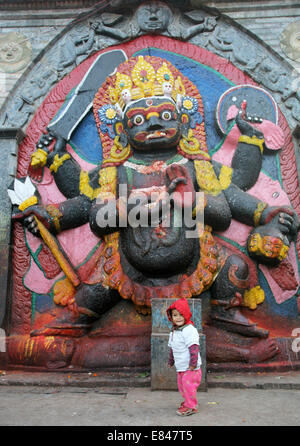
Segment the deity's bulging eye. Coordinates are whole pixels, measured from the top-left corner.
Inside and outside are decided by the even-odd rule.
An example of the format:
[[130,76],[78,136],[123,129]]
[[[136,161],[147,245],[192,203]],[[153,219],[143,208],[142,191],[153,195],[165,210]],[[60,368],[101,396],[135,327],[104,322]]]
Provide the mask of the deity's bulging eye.
[[132,120],[133,124],[138,126],[143,124],[145,120],[143,115],[139,114],[137,115],[135,115]]
[[161,117],[163,120],[168,121],[172,119],[172,113],[169,111],[164,111],[163,113],[162,111]]

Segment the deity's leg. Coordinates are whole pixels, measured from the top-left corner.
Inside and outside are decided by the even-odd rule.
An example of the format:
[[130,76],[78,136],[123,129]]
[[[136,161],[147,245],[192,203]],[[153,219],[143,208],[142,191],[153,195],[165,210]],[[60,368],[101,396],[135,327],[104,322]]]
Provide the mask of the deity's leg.
[[76,305],[73,311],[68,308],[62,308],[57,317],[56,317],[48,324],[44,328],[32,331],[31,336],[46,335],[75,336],[81,336],[100,315],[104,313],[117,304],[121,299],[120,295],[114,290],[104,288],[101,283],[92,285],[86,284],[81,285],[74,296]]
[[210,363],[230,363],[235,362],[256,363],[263,362],[275,356],[281,352],[275,338],[264,339],[252,337],[241,343],[235,342],[232,333],[220,329],[211,325],[207,325],[204,327],[204,331],[206,338],[206,347],[207,361]]
[[220,328],[247,336],[268,337],[268,332],[257,327],[257,325],[250,322],[241,312],[239,307],[242,305],[243,295],[248,286],[248,277],[249,273],[247,265],[243,259],[235,255],[231,255],[226,261],[223,267],[211,288],[211,311],[210,316],[212,324]]

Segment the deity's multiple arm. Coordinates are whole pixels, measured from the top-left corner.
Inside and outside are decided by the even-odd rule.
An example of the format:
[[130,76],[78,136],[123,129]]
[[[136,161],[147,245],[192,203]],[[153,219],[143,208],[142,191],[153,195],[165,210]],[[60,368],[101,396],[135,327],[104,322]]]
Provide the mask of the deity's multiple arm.
[[[231,173],[230,184],[223,190],[231,211],[232,218],[247,225],[256,227],[269,224],[272,219],[273,226],[285,234],[290,234],[289,241],[294,237],[297,231],[298,218],[295,212],[291,209],[276,207],[271,207],[257,199],[246,191],[255,185],[261,170],[264,145],[264,138],[262,133],[248,122],[254,119],[245,116],[245,106],[236,117],[236,123],[242,135],[239,139],[239,142],[231,163]],[[214,170],[220,180],[223,167],[220,163],[213,161]],[[281,216],[281,222],[278,216],[279,213],[287,214],[291,217]]]
[[89,221],[89,216],[93,198],[89,193],[81,193],[84,191],[93,190],[98,178],[98,168],[88,173],[83,172],[76,160],[66,151],[66,141],[57,137],[53,150],[49,153],[48,146],[52,139],[48,134],[42,136],[37,146],[37,150],[32,157],[32,164],[34,167],[41,166],[47,166],[50,170],[57,186],[60,191],[67,199],[61,203],[57,203],[44,206],[40,205],[33,206],[27,209],[24,224],[34,233],[38,231],[34,219],[30,216],[30,212],[40,219],[52,233],[56,233],[83,225]]
[[245,191],[248,190],[255,185],[261,170],[262,164],[262,159],[264,144],[264,137],[262,133],[251,125],[247,120],[248,118],[245,114],[245,112],[241,110],[236,117],[236,124],[241,133],[238,144],[231,162],[232,174],[232,183],[239,187],[240,189]]
[[[239,142],[239,143],[232,160],[231,167],[233,169],[232,174],[232,182],[242,190],[246,191],[247,190],[254,186],[258,178],[261,169],[262,163],[262,155],[260,147],[256,145],[252,144],[248,144]],[[251,152],[251,157],[249,157],[249,148]]]
[[[216,161],[206,162],[205,167],[198,166],[200,170],[196,174],[197,178],[205,177],[205,181],[213,181],[213,177],[217,178],[216,184],[221,185],[219,189],[207,184],[208,190],[205,190],[205,199],[204,222],[216,231],[225,231],[230,225],[232,219],[236,220],[249,226],[258,228],[256,232],[262,234],[266,233],[266,227],[271,229],[271,233],[282,239],[286,237],[285,242],[288,246],[297,233],[299,223],[296,213],[289,209],[271,207],[246,192],[255,184],[261,170],[263,146],[264,142],[262,133],[249,124],[242,111],[236,116],[236,123],[242,135],[232,160],[231,167],[224,166]],[[99,236],[118,230],[121,217],[127,221],[129,210],[128,206],[124,208],[122,201],[118,197],[109,213],[110,217],[102,212],[102,217],[107,223],[103,225],[99,224],[99,212],[107,205],[107,201],[95,201],[99,194],[99,167],[89,172],[83,171],[79,165],[66,149],[66,141],[58,138],[51,153],[47,148],[54,137],[45,134],[38,143],[38,153],[33,155],[32,164],[47,165],[54,177],[57,187],[67,199],[62,203],[49,205],[45,207],[37,206],[33,209],[35,215],[43,220],[51,231],[55,232],[76,227],[89,222],[92,230]],[[166,184],[169,194],[179,190],[184,191],[194,191],[189,174],[184,166],[173,165],[166,170]],[[122,178],[122,167],[118,172],[118,184],[127,184],[127,178]],[[34,220],[27,217],[24,222],[30,229],[34,229]],[[182,207],[187,206],[186,200],[178,194]],[[201,191],[201,186],[195,181],[196,190]]]
[[210,226],[216,231],[225,231],[229,226],[231,222],[232,216],[230,207],[228,204],[225,194],[221,191],[218,195],[206,194],[205,199],[206,203],[204,211],[204,223]]
[[[289,250],[290,244],[296,238],[299,227],[299,220],[295,211],[288,206],[280,207],[270,206],[245,191],[254,185],[259,174],[261,162],[257,162],[256,158],[252,156],[255,152],[259,153],[255,144],[251,144],[251,138],[249,137],[249,143],[244,142],[242,146],[240,142],[236,154],[239,150],[241,153],[240,159],[244,158],[245,162],[237,162],[238,157],[235,161],[230,183],[223,191],[230,209],[231,213],[233,219],[254,228],[250,233],[248,239],[248,249],[251,256],[256,258],[260,262],[275,265],[286,257]],[[223,166],[219,163],[213,162],[214,168],[219,179]],[[243,179],[247,177],[251,179],[247,186]],[[259,146],[260,156],[259,161],[262,156],[262,151]],[[257,142],[256,137],[254,137],[254,142]]]

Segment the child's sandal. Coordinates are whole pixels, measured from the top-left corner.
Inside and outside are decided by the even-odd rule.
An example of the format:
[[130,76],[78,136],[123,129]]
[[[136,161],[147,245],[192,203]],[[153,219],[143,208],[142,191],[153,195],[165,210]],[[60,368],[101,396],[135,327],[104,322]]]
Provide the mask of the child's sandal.
[[181,406],[177,411],[176,413],[180,416],[187,416],[192,415],[198,412],[198,410],[196,409],[187,408],[183,406]]

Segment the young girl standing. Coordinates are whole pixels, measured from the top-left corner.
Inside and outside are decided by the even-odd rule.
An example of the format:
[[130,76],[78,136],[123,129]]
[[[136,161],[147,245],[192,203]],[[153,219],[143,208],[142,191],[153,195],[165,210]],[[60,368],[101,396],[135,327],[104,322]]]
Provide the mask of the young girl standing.
[[173,323],[173,329],[170,334],[168,346],[170,347],[170,354],[168,364],[171,368],[175,364],[177,375],[178,390],[184,399],[176,413],[181,416],[188,416],[197,413],[197,389],[201,382],[201,359],[199,351],[199,334],[192,321],[190,320],[191,314],[187,299],[181,298],[173,303],[167,310],[168,319]]

